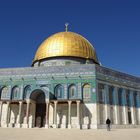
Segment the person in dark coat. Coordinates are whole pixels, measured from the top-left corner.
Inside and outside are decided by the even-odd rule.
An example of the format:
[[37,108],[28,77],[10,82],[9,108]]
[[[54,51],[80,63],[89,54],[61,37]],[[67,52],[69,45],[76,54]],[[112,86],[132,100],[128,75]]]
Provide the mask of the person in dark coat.
[[110,131],[110,126],[111,122],[109,118],[107,118],[106,123],[107,127],[107,131]]

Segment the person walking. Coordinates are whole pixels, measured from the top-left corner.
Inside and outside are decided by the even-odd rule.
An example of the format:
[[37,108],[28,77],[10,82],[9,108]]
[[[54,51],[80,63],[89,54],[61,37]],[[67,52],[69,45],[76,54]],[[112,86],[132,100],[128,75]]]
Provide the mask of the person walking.
[[106,123],[107,127],[107,131],[110,131],[110,126],[111,122],[109,118],[107,118]]

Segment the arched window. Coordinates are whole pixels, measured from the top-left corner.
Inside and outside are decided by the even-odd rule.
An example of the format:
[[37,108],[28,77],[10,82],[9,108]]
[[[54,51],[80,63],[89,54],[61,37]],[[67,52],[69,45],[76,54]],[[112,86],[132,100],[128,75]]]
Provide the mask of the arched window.
[[69,98],[75,98],[76,96],[76,86],[73,84],[74,85],[70,85],[69,88]]
[[23,99],[26,99],[27,95],[29,95],[31,90],[31,86],[29,85],[24,88]]
[[83,87],[83,99],[87,101],[89,101],[91,97],[91,86],[89,84],[85,84]]
[[17,86],[15,86],[12,90],[12,92],[11,99],[15,100],[19,98],[20,90],[21,89]]
[[8,87],[3,87],[1,91],[1,98],[6,98],[8,94]]
[[64,89],[62,85],[57,85],[55,88],[55,95],[57,99],[62,98],[63,98],[63,95]]

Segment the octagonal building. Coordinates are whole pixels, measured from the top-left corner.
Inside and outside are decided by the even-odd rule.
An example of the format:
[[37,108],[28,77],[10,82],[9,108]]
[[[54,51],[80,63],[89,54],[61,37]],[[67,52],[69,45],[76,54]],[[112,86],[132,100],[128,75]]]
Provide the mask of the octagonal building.
[[74,32],[70,32],[66,30],[65,32],[60,32],[53,35],[46,39],[39,47],[32,62],[32,67],[14,68],[0,69],[0,127],[30,128],[38,127],[51,128],[61,128],[68,129],[66,128],[91,129],[106,128],[106,120],[108,117],[111,121],[113,128],[135,128],[140,127],[140,78],[110,69],[100,65],[94,46],[84,37]]

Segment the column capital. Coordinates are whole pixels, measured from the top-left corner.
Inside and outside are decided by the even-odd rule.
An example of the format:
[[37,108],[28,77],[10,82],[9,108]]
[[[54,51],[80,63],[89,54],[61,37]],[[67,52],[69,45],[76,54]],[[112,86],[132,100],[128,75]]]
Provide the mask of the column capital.
[[71,99],[69,102],[68,100],[68,104],[71,104],[72,103]]
[[79,103],[82,101],[78,100],[75,102],[79,104]]
[[57,99],[55,102],[54,100],[54,104],[57,104],[58,103]]
[[20,106],[22,103],[23,105],[23,101],[19,101]]
[[10,101],[5,102],[9,105],[10,103]]
[[48,101],[44,103],[49,104],[51,103]]
[[28,99],[27,98],[26,103],[31,103],[31,101],[32,100]]
[[46,104],[49,103],[49,99],[45,99]]

